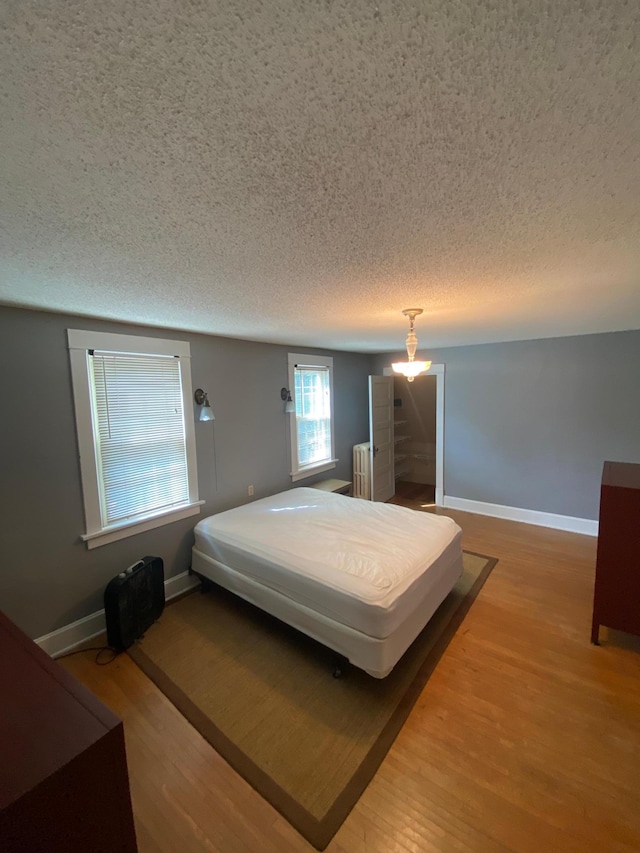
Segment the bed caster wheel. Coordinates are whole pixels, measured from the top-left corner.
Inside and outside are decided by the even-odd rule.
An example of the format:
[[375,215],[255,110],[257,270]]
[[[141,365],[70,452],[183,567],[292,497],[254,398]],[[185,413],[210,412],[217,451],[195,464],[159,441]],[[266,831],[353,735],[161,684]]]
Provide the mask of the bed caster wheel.
[[348,666],[348,659],[340,657],[334,661],[333,676],[335,679],[341,678],[346,671]]

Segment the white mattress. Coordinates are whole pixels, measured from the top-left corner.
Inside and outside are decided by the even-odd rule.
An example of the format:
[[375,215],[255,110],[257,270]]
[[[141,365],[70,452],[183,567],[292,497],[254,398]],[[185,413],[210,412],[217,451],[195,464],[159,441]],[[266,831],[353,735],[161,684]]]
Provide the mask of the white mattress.
[[297,488],[200,520],[195,529],[195,550],[305,606],[335,621],[375,638],[385,638],[394,632],[418,606],[423,607],[431,589],[438,589],[455,564],[461,565],[461,530],[452,519],[388,504],[363,501],[311,488]]

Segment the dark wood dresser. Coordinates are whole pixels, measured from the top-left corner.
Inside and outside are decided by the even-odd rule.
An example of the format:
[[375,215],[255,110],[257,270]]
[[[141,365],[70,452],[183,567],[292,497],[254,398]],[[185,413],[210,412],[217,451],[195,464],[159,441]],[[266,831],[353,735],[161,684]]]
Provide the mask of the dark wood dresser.
[[601,487],[598,542],[591,642],[598,645],[600,624],[613,629],[640,635],[640,464],[605,462]]
[[130,797],[122,722],[80,683],[56,663],[4,615],[0,612],[0,850],[4,853],[134,853],[137,849]]

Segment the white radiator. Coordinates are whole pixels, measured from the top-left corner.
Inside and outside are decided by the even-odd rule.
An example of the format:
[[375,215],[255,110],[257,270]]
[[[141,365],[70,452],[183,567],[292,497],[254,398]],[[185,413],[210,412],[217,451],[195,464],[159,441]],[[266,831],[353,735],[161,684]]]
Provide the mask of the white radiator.
[[353,497],[358,498],[371,499],[370,472],[370,442],[353,445]]

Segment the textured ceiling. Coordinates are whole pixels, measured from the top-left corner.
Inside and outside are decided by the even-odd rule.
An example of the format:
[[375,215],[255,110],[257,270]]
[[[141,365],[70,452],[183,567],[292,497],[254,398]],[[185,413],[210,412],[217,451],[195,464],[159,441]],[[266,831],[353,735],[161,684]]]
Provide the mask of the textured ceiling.
[[367,352],[401,348],[408,327],[401,309],[414,306],[426,309],[415,325],[422,351],[436,346],[640,328],[640,10],[635,0],[407,0],[397,2],[260,0],[170,1],[4,0],[2,15],[1,302],[239,337]]

